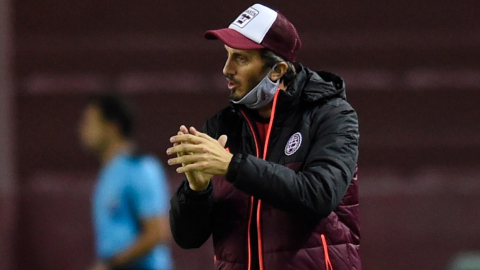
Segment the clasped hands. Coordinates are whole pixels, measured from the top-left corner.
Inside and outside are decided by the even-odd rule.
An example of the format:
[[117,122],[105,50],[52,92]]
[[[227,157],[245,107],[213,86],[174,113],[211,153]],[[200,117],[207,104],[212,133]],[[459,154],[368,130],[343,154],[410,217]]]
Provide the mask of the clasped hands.
[[206,189],[213,175],[226,175],[228,170],[229,165],[233,155],[225,149],[227,139],[227,135],[221,135],[218,140],[211,137],[204,133],[198,131],[193,127],[187,128],[183,124],[176,135],[170,138],[170,142],[174,145],[166,150],[167,155],[176,155],[176,157],[168,160],[168,165],[182,165],[176,169],[177,173],[185,173],[191,189],[197,191],[201,191]]

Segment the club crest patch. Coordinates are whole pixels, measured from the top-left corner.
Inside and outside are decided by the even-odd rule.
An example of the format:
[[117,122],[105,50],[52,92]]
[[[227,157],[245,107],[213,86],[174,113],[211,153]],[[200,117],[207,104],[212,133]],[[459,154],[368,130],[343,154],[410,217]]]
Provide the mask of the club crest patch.
[[289,156],[293,154],[300,148],[302,141],[302,137],[300,132],[297,132],[290,137],[285,147],[285,155]]
[[247,24],[255,17],[259,14],[259,11],[250,7],[241,14],[233,23],[234,24],[241,28],[242,28]]

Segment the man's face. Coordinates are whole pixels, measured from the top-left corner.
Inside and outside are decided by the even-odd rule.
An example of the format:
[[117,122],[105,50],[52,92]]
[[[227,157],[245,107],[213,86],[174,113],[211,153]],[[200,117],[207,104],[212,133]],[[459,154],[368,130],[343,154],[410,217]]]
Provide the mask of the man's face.
[[103,118],[100,109],[96,106],[90,105],[85,108],[82,117],[79,123],[79,134],[82,145],[88,149],[97,152],[102,150],[105,145],[106,141],[106,136],[108,124]]
[[223,70],[228,82],[228,87],[231,91],[230,98],[233,100],[238,101],[259,83],[265,76],[268,72],[259,50],[239,50],[226,46],[225,47],[228,56]]

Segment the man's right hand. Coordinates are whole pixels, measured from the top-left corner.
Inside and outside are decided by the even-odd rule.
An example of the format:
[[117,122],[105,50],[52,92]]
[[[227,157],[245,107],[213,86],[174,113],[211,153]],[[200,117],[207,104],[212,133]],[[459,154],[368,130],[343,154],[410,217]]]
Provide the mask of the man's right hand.
[[[213,175],[201,171],[195,170],[196,171],[185,172],[186,177],[189,183],[190,188],[195,191],[202,191],[207,188],[209,183],[213,176]],[[177,134],[179,135],[188,134],[197,135],[196,129],[191,126],[190,130],[185,126],[183,124]],[[221,135],[218,140],[219,144],[225,147],[227,139],[226,135]],[[192,153],[178,153],[177,156],[188,155]],[[179,145],[176,143],[174,143],[174,146]],[[182,166],[188,165],[182,163]]]

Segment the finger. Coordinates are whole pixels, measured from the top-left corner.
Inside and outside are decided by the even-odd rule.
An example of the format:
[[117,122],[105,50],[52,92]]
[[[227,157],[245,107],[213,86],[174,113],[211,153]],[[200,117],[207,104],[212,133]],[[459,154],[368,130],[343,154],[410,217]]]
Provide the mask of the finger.
[[197,133],[197,129],[196,131],[195,127],[191,126],[189,129],[190,133],[194,135],[198,134]]
[[227,135],[221,135],[218,140],[219,144],[223,147],[227,146],[226,145],[226,143],[228,139]]
[[[178,155],[176,156],[180,157],[184,155],[186,153],[180,152],[176,154]],[[177,135],[183,135],[183,132],[179,131],[178,130]],[[178,143],[173,143],[173,146],[177,146],[180,144]],[[168,149],[167,150],[168,152]]]
[[[183,135],[183,132],[179,131],[178,130],[177,135]],[[175,146],[179,145],[179,143],[173,143],[173,146]]]
[[204,161],[203,162],[199,162],[188,164],[184,166],[176,168],[176,172],[179,173],[187,173],[195,171],[201,171],[207,168],[208,167],[208,163]]
[[207,161],[198,161],[200,162],[191,163],[181,167],[177,167],[176,170],[177,173],[186,173],[186,174],[194,172],[199,172],[202,174],[214,175],[217,174],[223,174],[222,171],[214,166],[212,168],[211,162]]
[[[201,137],[202,138],[206,139],[210,141],[215,141],[214,139],[205,133],[203,133],[195,129],[196,128],[192,126],[191,128],[190,126],[189,132],[190,130],[190,134]],[[224,148],[225,144],[222,145]],[[225,138],[225,142],[226,144],[226,139]],[[226,136],[225,134],[224,136]]]
[[171,147],[166,150],[166,153],[169,155],[180,153],[196,154],[200,154],[208,152],[204,145],[188,144],[186,144],[182,143],[175,146]]
[[207,156],[203,154],[195,154],[193,155],[186,155],[181,157],[173,158],[172,158],[167,161],[168,165],[179,165],[181,164],[185,166],[186,164],[190,164],[200,162],[202,162],[207,160]]
[[184,133],[184,134],[188,134],[189,132],[186,126],[185,125],[181,125],[180,127],[180,131]]
[[190,134],[184,134],[180,135],[176,135],[171,137],[170,140],[171,143],[183,143],[198,144],[207,142],[204,140],[207,139],[203,136],[201,137]]
[[216,140],[208,135],[209,134],[203,133],[201,132],[196,130],[196,129],[192,127],[190,128],[191,134],[196,136],[207,140],[212,142],[216,142]]

